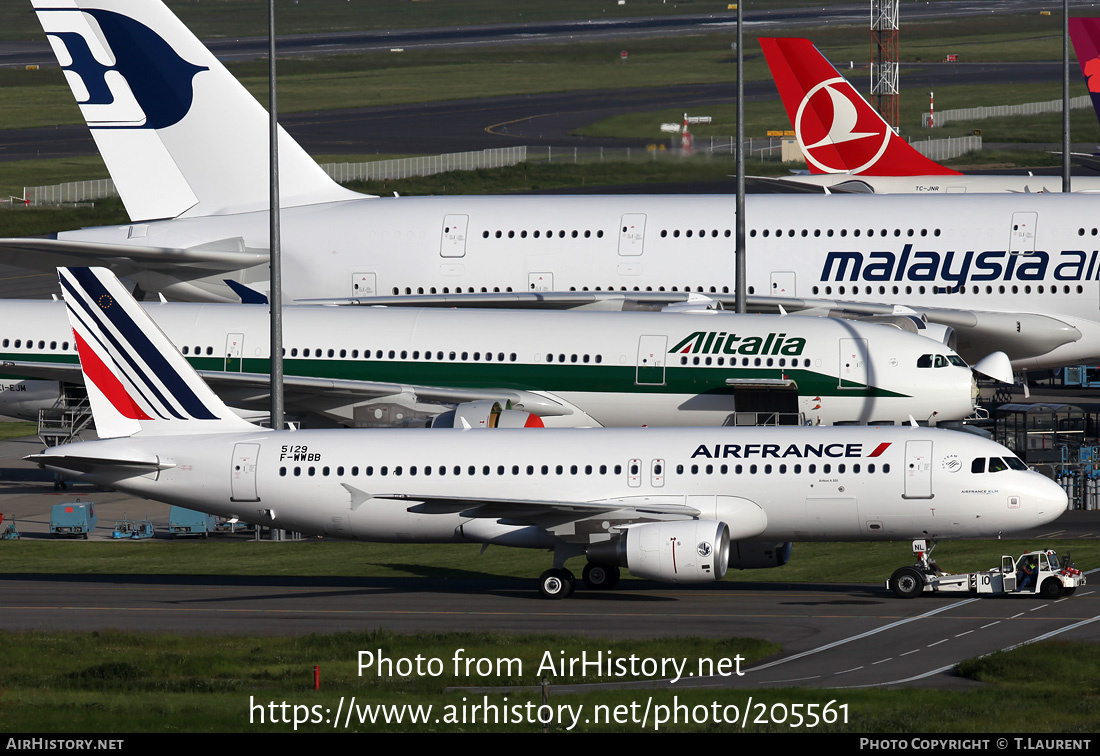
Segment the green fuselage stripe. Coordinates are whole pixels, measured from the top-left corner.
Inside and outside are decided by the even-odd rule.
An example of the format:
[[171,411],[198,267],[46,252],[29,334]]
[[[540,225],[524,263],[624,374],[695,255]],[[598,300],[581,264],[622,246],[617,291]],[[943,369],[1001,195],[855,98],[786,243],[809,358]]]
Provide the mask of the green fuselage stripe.
[[[308,359],[288,358],[283,361],[286,376],[369,381],[455,388],[493,388],[556,392],[572,392],[662,394],[733,394],[737,388],[725,384],[727,379],[749,380],[788,379],[797,383],[799,395],[846,397],[904,397],[908,395],[869,386],[856,384],[840,389],[838,377],[800,368],[778,368],[678,365],[664,367],[664,384],[637,384],[638,370],[635,365],[581,364],[532,364],[505,362],[396,361],[325,358]],[[238,372],[237,364],[243,360],[221,357],[188,357],[189,362],[198,370]],[[76,355],[10,353],[0,355],[0,359],[76,364]],[[244,358],[239,372],[269,374],[269,360],[265,358]],[[646,381],[646,373],[660,372],[660,368],[643,368],[642,379]],[[16,380],[22,376],[0,376]]]

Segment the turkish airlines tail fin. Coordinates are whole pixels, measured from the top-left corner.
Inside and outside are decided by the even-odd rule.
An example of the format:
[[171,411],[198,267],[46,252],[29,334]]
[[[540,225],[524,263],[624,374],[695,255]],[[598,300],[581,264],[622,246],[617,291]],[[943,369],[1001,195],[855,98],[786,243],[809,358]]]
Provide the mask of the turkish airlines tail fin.
[[[160,0],[32,0],[35,11],[132,220],[206,216],[266,209],[269,203],[268,113]],[[280,130],[279,144],[281,204],[286,207],[360,197],[332,181],[290,136]]]
[[59,277],[99,438],[112,438],[135,435],[175,435],[255,430],[259,428],[235,415],[209,388],[171,342],[109,270],[102,268],[58,268]]
[[759,38],[760,43],[811,173],[820,174],[847,172],[872,176],[959,175],[956,171],[944,167],[919,153],[897,134],[824,57],[809,40],[798,38]]
[[1100,18],[1080,18],[1070,17],[1068,21],[1069,34],[1097,116],[1100,120]]

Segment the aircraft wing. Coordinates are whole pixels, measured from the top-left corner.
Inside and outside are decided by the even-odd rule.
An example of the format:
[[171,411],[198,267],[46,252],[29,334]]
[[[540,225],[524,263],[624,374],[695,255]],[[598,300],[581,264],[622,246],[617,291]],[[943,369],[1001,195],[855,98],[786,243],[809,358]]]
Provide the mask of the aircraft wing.
[[426,497],[402,494],[374,496],[381,499],[404,500],[417,503],[409,508],[410,512],[432,514],[461,512],[464,516],[500,518],[513,517],[531,517],[546,513],[551,513],[586,516],[622,511],[649,516],[671,516],[677,519],[689,519],[701,515],[700,511],[686,505],[641,497],[629,500],[610,500],[591,502],[544,500],[503,499],[472,497]]
[[0,374],[16,376],[23,378],[59,381],[74,383],[83,383],[83,377],[79,364],[20,361],[2,361],[0,365]]
[[[430,403],[453,404],[484,400],[497,401],[539,416],[562,416],[572,414],[572,409],[534,392],[522,390],[436,387],[384,382],[289,376],[284,378],[288,402],[320,396],[330,399],[337,397],[366,400],[411,393],[420,401]],[[0,361],[0,373],[28,378],[83,383],[83,378],[79,364],[39,362]],[[215,389],[236,387],[251,388],[267,391],[270,384],[270,375],[221,371],[197,371]]]
[[248,249],[240,238],[226,239],[189,248],[176,248],[97,242],[86,242],[44,238],[0,238],[0,261],[34,270],[54,270],[60,266],[75,266],[98,265],[128,269],[168,267],[178,272],[181,266],[201,271],[230,271],[266,263],[268,259],[268,250]]
[[755,189],[762,189],[774,193],[811,193],[815,194],[838,193],[867,194],[874,193],[874,188],[869,182],[856,177],[830,185],[801,180],[797,177],[746,177],[746,180],[752,179]]
[[464,517],[495,520],[510,525],[532,525],[543,529],[566,541],[582,543],[591,543],[608,539],[610,530],[646,522],[695,519],[703,513],[682,503],[683,497],[639,497],[591,502],[556,500],[501,499],[473,497],[428,497],[402,494],[370,496],[345,485],[352,497],[353,506],[369,498],[409,501],[409,513],[424,514],[460,513]]
[[[331,397],[338,394],[350,398],[379,398],[411,393],[421,402],[451,404],[484,400],[511,402],[512,407],[542,416],[572,415],[572,409],[536,393],[523,390],[475,388],[456,388],[356,380],[287,376],[283,381],[290,394]],[[242,386],[267,389],[271,378],[265,374],[206,371],[198,371],[203,378],[214,387]]]

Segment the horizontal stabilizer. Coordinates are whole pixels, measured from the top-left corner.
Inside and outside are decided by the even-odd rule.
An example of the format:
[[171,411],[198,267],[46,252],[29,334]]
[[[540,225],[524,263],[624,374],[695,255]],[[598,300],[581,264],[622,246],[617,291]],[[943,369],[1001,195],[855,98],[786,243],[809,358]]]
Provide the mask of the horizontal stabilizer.
[[22,459],[51,469],[84,473],[89,472],[100,473],[113,470],[143,474],[173,468],[176,463],[162,462],[156,457],[140,459],[103,458],[67,455],[61,452],[62,447],[58,447],[58,453],[49,453],[29,455]]
[[76,265],[129,266],[155,269],[159,267],[176,268],[182,265],[201,270],[224,271],[236,270],[266,263],[269,257],[267,249],[248,249],[239,238],[220,241],[186,249],[97,242],[83,242],[58,239],[24,238],[0,238],[0,262],[36,270],[53,270],[57,267]]

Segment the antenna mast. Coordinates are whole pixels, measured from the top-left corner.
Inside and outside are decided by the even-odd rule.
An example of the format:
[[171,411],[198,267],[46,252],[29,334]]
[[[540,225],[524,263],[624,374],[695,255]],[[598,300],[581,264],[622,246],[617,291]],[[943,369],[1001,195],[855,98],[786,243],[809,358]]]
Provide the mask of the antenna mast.
[[874,105],[884,120],[897,132],[899,124],[899,70],[898,66],[899,10],[899,0],[871,0],[871,93]]

